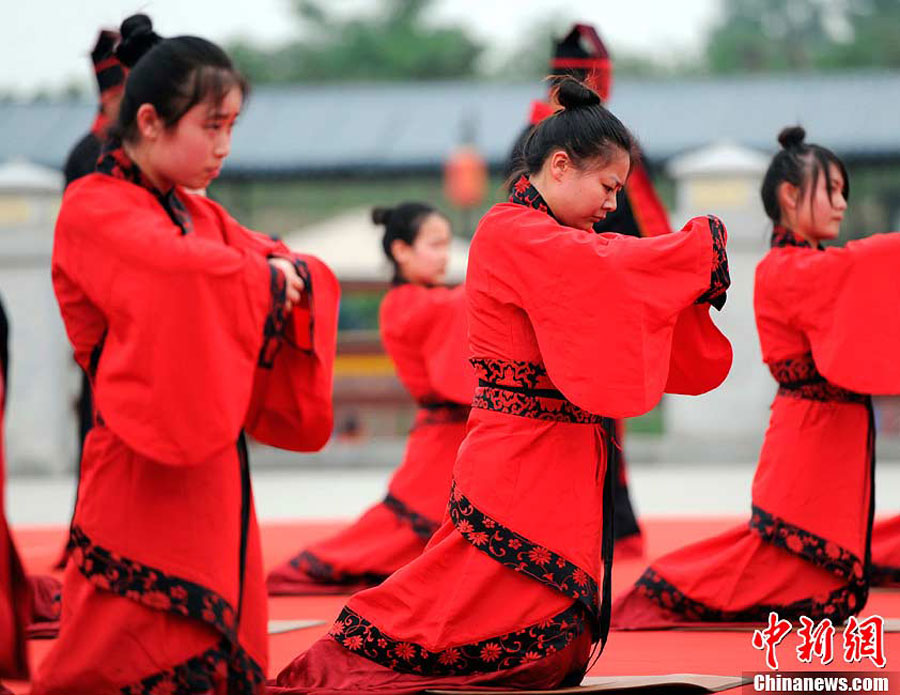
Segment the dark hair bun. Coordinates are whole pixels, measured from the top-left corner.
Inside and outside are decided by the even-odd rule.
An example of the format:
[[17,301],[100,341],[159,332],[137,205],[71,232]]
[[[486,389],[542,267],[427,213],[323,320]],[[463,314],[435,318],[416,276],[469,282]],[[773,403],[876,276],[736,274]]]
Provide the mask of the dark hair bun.
[[805,129],[800,126],[791,126],[783,129],[778,136],[778,141],[784,149],[790,149],[803,145],[806,134]]
[[589,107],[601,104],[601,99],[597,93],[571,76],[567,76],[558,81],[557,100],[563,108],[569,110],[584,107]]
[[121,63],[130,68],[134,66],[142,56],[161,40],[161,37],[154,32],[151,19],[146,14],[135,14],[124,20],[120,28],[121,40],[115,52],[117,57]]
[[371,217],[372,215],[372,221],[377,225],[387,226],[393,213],[393,209],[384,207],[376,207],[372,209]]

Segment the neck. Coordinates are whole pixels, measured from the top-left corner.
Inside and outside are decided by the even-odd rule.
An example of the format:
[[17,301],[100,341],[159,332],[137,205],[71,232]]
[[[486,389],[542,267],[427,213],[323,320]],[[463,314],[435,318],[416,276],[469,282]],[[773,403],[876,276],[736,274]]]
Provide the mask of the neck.
[[529,176],[530,183],[536,188],[541,197],[550,209],[553,210],[554,206],[553,205],[552,195],[548,195],[549,191],[552,190],[547,177],[544,175],[543,170],[533,175]]
[[146,144],[143,143],[133,144],[125,142],[123,148],[126,154],[140,169],[143,174],[153,185],[156,189],[162,193],[167,192],[175,185],[151,166]]

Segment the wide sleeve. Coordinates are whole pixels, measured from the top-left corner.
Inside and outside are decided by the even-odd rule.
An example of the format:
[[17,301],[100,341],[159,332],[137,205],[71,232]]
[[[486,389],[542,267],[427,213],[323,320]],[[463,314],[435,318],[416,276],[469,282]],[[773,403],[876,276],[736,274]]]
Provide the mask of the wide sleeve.
[[831,248],[820,252],[802,249],[783,250],[767,264],[760,279],[780,299],[790,322],[807,335],[817,368],[829,381],[852,391],[871,394],[900,394],[900,256],[900,233],[876,235],[862,240],[850,242],[843,248]]
[[[667,385],[677,325],[683,331],[698,329],[704,308],[694,304],[709,289],[715,260],[711,225],[716,218],[694,218],[678,233],[649,238],[637,238],[614,234],[593,235],[560,226],[545,215],[528,213],[526,218],[517,220],[515,235],[507,235],[491,249],[480,249],[493,255],[491,275],[497,288],[512,294],[530,318],[548,374],[558,389],[573,403],[591,412],[613,417],[637,416],[655,407]],[[682,372],[692,366],[708,370],[707,360],[716,361],[712,369],[727,372],[730,362],[730,349],[726,358],[722,349],[724,339],[710,322],[695,334],[691,362],[680,365]],[[704,335],[718,345],[703,346]],[[683,318],[684,311],[695,315]]]
[[468,326],[466,311],[465,287],[461,285],[454,288],[439,287],[433,288],[408,285],[393,291],[391,297],[383,305],[380,319],[384,336],[394,344],[399,342],[415,350],[422,358],[430,391],[437,399],[465,404],[471,403],[475,388],[474,370],[469,360]]
[[[52,267],[54,286],[77,286],[106,320],[106,333],[94,383],[96,406],[104,423],[130,447],[145,456],[166,464],[197,464],[236,442],[248,407],[265,321],[273,305],[271,268],[262,255],[192,235],[181,235],[149,193],[130,185],[111,181],[102,185],[88,177],[67,191],[56,226]],[[71,323],[63,310],[68,330]]]
[[[253,389],[244,429],[256,440],[272,446],[297,451],[317,451],[326,444],[332,432],[333,420],[332,396],[340,288],[337,278],[326,264],[312,256],[295,253],[280,241],[242,227],[221,206],[211,203],[219,216],[229,245],[249,250],[266,257],[282,257],[291,261],[304,281],[305,287],[301,301],[287,315],[275,309],[267,316],[263,331],[263,344],[253,381]],[[277,294],[281,288],[272,288]]]

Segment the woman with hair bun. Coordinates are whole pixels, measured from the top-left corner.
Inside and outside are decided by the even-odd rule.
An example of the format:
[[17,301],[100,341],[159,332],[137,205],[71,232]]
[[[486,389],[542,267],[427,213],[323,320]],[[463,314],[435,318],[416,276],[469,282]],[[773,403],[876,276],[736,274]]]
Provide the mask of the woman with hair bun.
[[722,305],[728,283],[724,228],[716,218],[695,218],[680,232],[649,239],[593,233],[592,225],[616,207],[616,194],[628,177],[633,149],[631,134],[586,87],[571,79],[562,81],[558,96],[564,108],[540,123],[525,143],[524,167],[508,202],[494,206],[481,221],[471,244],[466,284],[469,348],[478,381],[464,439],[454,466],[448,513],[423,553],[380,585],[352,596],[329,633],[284,669],[270,687],[271,693],[416,692],[428,688],[486,686],[528,689],[579,683],[586,670],[592,646],[607,637],[612,553],[612,482],[606,457],[615,443],[611,418],[638,415],[653,407],[665,391],[696,394],[715,388],[725,377],[731,364],[731,346],[710,321],[709,304]]
[[242,105],[247,85],[220,47],[192,35],[161,40],[145,15],[136,15],[123,22],[117,56],[130,69],[112,139],[93,172],[67,187],[56,226],[52,268],[54,288],[75,358],[89,375],[95,399],[94,424],[85,441],[77,503],[69,538],[71,553],[64,578],[60,635],[39,667],[32,691],[37,695],[131,693],[262,693],[267,667],[266,596],[244,432],[268,444],[294,450],[317,450],[329,439],[338,286],[334,275],[315,258],[294,255],[285,245],[238,225],[220,205],[186,190],[204,188],[217,174],[230,149],[231,132]]
[[451,230],[448,220],[432,206],[413,202],[373,210],[373,222],[385,228],[382,247],[394,270],[393,285],[386,295],[380,308],[380,327],[383,345],[394,363],[400,379],[419,406],[402,463],[390,480],[386,497],[345,530],[309,546],[270,573],[267,582],[271,594],[350,593],[376,584],[419,555],[439,525],[447,505],[452,469],[465,427],[475,383],[468,353],[464,287],[442,287],[449,257]]
[[786,619],[830,619],[835,626],[864,609],[871,580],[871,541],[874,504],[874,427],[870,394],[900,394],[900,320],[895,309],[900,301],[900,234],[881,234],[837,248],[824,249],[821,242],[837,238],[849,195],[849,179],[843,162],[829,149],[805,142],[805,130],[791,126],[780,133],[781,150],[775,155],[762,182],[762,201],[773,226],[771,249],[756,267],[755,311],[763,358],[779,386],[754,479],[750,522],[718,536],[687,546],[656,560],[614,607],[613,624],[622,629],[651,629],[695,623],[765,623],[771,611]]

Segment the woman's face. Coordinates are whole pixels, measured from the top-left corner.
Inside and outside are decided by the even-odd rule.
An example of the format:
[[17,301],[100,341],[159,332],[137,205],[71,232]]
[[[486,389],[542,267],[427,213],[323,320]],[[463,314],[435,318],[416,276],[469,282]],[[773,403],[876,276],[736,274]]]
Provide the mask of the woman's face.
[[589,161],[578,168],[563,150],[552,153],[545,163],[540,180],[545,183],[539,189],[559,221],[567,226],[590,231],[595,223],[603,219],[616,209],[616,196],[628,177],[631,163],[628,153],[617,147],[609,157],[599,161]]
[[421,285],[437,285],[442,283],[445,277],[450,254],[450,248],[452,236],[450,224],[441,214],[431,213],[421,223],[417,234],[412,244],[407,244],[401,240],[395,240],[392,244],[392,253],[399,267],[402,277],[410,283]]
[[170,129],[162,129],[147,150],[148,163],[154,174],[155,183],[164,190],[176,184],[188,189],[205,189],[219,174],[224,161],[230,152],[232,129],[242,107],[243,98],[241,90],[234,86],[218,104],[210,100],[195,105]]
[[831,185],[830,191],[827,177],[821,171],[815,186],[805,195],[799,196],[794,213],[793,231],[811,241],[823,241],[837,238],[847,203],[843,195],[844,179],[839,167],[830,161],[829,170]]

